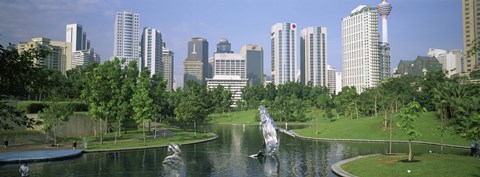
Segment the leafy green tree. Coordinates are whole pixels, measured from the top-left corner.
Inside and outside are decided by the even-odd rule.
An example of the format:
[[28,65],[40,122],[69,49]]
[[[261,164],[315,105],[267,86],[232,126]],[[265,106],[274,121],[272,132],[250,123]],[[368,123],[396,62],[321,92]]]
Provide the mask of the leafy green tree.
[[345,86],[347,87],[343,87],[341,92],[335,98],[334,102],[337,108],[337,111],[348,116],[349,117],[354,118],[358,118],[358,95],[354,86]]
[[397,126],[404,131],[405,131],[408,136],[409,153],[408,160],[408,161],[412,161],[412,151],[411,142],[419,136],[421,135],[420,133],[415,130],[415,125],[414,127],[415,119],[419,118],[419,113],[423,110],[418,102],[412,102],[407,105],[407,107],[401,109],[401,110],[397,115],[397,119],[399,119],[398,123],[397,121]]
[[56,132],[56,127],[62,124],[67,121],[68,121],[70,115],[72,115],[74,110],[73,107],[69,106],[68,104],[56,103],[50,103],[48,107],[44,108],[42,113],[39,114],[39,118],[43,120],[44,125],[44,129],[47,131],[52,129],[53,131],[53,136],[54,140],[53,144],[56,146],[57,145]]
[[209,101],[208,97],[209,95],[207,91],[206,87],[192,81],[187,81],[186,87],[184,89],[185,95],[178,105],[176,106],[174,111],[176,116],[176,121],[190,122],[194,122],[194,130],[195,136],[197,131],[197,123],[204,121],[207,117],[211,110]]
[[153,100],[150,96],[149,94],[150,82],[150,77],[149,79],[150,74],[148,70],[145,70],[141,72],[138,84],[135,88],[132,100],[133,107],[134,113],[135,113],[133,117],[135,121],[139,124],[143,125],[142,126],[144,145],[146,145],[145,124],[147,121],[151,121],[154,117],[154,105]]

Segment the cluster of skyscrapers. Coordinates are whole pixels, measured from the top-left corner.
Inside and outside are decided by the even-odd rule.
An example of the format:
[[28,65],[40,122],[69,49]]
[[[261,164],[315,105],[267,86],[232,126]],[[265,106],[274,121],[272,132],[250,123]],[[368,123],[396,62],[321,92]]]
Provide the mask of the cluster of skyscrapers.
[[66,27],[66,41],[52,41],[51,39],[40,37],[34,38],[30,41],[26,42],[18,42],[18,51],[21,52],[26,51],[32,49],[46,49],[51,53],[43,58],[34,58],[35,63],[49,68],[57,70],[64,74],[69,70],[74,68],[78,66],[84,67],[91,62],[100,62],[101,58],[93,49],[90,44],[90,40],[87,39],[87,33],[83,29],[82,25],[78,24],[68,24]]
[[120,59],[124,59],[127,61],[123,65],[127,65],[132,61],[137,61],[138,68],[140,72],[146,69],[150,71],[150,75],[161,74],[166,82],[166,90],[173,90],[173,72],[174,52],[166,48],[166,44],[163,41],[161,32],[154,28],[148,27],[144,27],[142,31],[140,31],[140,16],[139,14],[127,11],[121,11],[116,14],[114,29],[114,47],[112,59],[116,58]]

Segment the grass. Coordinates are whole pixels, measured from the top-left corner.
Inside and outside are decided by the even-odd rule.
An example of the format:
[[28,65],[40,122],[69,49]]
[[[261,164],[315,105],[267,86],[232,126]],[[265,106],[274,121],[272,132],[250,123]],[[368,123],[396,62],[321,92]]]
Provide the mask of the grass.
[[[400,177],[407,176],[409,177],[414,176],[433,176],[440,177],[461,176],[465,177],[470,176],[480,176],[480,158],[466,156],[446,154],[434,154],[424,154],[413,157],[418,162],[405,162],[405,159],[408,159],[408,155],[385,155],[366,157],[348,163],[341,166],[341,168],[350,173],[357,176],[381,177],[392,176]],[[410,173],[406,172],[410,169]]]
[[210,114],[208,117],[211,123],[228,124],[258,124],[258,122],[257,118],[259,115],[259,111],[254,109],[250,109],[252,110],[240,111],[217,114]]
[[[318,133],[315,126],[312,122],[312,125],[303,129],[293,130],[300,135],[308,137],[345,139],[359,139],[382,140],[389,140],[389,129],[384,129],[383,122],[383,117],[379,116],[380,117],[352,119],[341,117],[333,122],[324,118],[319,118]],[[436,113],[432,112],[425,112],[427,113],[422,113],[415,123],[416,130],[422,134],[422,135],[415,140],[420,141],[425,141],[429,142],[440,143],[440,137],[441,133],[438,129],[438,121],[436,118]],[[444,143],[447,144],[466,146],[470,144],[470,142],[456,134],[449,132],[444,134]],[[407,136],[405,132],[401,131],[396,125],[395,119],[394,121],[392,139],[397,140],[407,140]]]
[[[87,137],[88,143],[88,148],[84,150],[104,150],[115,149],[134,148],[153,147],[166,146],[170,142],[178,144],[190,143],[207,139],[216,136],[212,133],[202,133],[198,132],[194,136],[194,132],[190,132],[182,130],[177,128],[169,127],[168,129],[176,133],[175,136],[167,137],[163,138],[161,134],[157,134],[157,138],[153,140],[153,137],[147,130],[146,135],[146,145],[144,145],[143,138],[143,133],[141,129],[128,131],[128,132],[117,139],[117,143],[115,145],[115,137],[114,133],[109,133],[103,136],[103,144],[100,144],[100,136],[95,137],[91,136]],[[77,137],[79,138],[71,138],[63,140],[65,142],[69,142],[76,141],[79,145],[83,142],[83,138]]]

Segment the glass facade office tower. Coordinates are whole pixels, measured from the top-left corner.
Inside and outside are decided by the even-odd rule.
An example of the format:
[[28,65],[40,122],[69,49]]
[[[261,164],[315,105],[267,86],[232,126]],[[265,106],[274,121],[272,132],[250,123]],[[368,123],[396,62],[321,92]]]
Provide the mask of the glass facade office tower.
[[245,45],[241,47],[240,52],[244,57],[245,55],[247,66],[247,77],[249,80],[249,85],[252,86],[263,84],[264,80],[263,63],[263,50],[262,46],[258,45]]
[[296,27],[297,27],[295,23],[277,23],[271,27],[271,68],[272,80],[275,85],[283,84],[287,82],[295,82],[296,58]]
[[197,37],[198,38],[192,38],[188,43],[188,56],[184,62],[184,85],[188,80],[192,80],[201,84],[205,84],[205,78],[211,78],[212,73],[208,66],[208,42],[206,39]]
[[301,30],[300,45],[300,80],[302,84],[314,86],[327,86],[328,81],[327,80],[327,29],[324,27],[309,27]]

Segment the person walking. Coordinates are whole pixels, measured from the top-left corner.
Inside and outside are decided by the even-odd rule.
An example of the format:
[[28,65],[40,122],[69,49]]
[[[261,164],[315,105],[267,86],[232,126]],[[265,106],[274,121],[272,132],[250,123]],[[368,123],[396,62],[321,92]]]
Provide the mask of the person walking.
[[475,140],[477,139],[474,139],[471,144],[470,147],[471,151],[470,155],[475,157],[479,154],[477,154],[477,150],[479,145],[477,141]]
[[22,177],[28,177],[29,175],[29,168],[26,162],[20,167],[19,172],[20,172]]

